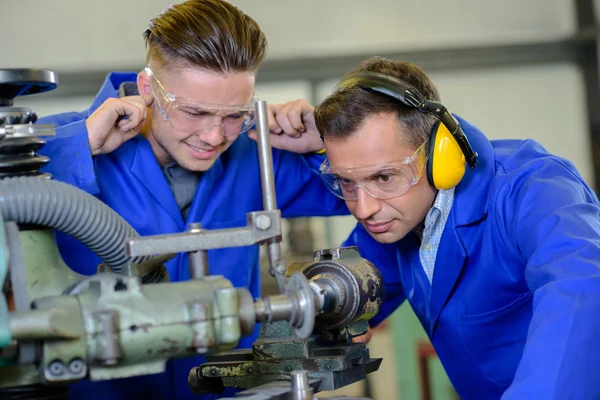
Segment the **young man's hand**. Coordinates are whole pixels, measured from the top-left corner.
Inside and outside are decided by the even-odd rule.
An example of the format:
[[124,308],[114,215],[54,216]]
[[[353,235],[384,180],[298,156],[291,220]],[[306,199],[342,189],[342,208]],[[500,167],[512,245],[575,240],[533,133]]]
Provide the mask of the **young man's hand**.
[[[272,146],[279,149],[291,151],[297,153],[308,153],[322,150],[324,146],[315,125],[314,112],[314,107],[304,100],[295,100],[284,104],[268,105],[268,113],[269,129],[271,133],[270,141]],[[251,130],[248,134],[252,139],[256,140],[257,134],[256,130]]]
[[121,98],[108,98],[86,121],[87,132],[92,155],[110,153],[126,141],[137,135],[141,130],[144,123],[147,117],[147,102],[140,96],[129,96]]

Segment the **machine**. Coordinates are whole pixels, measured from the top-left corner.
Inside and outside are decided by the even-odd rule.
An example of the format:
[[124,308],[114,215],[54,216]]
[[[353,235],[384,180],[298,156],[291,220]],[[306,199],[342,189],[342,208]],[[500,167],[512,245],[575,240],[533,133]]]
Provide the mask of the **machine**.
[[[3,288],[0,298],[0,399],[62,399],[68,397],[68,384],[81,379],[103,380],[163,372],[168,359],[207,353],[207,363],[194,368],[189,375],[190,388],[197,393],[218,393],[226,387],[239,388],[244,399],[312,399],[314,393],[336,389],[362,379],[377,369],[382,359],[372,360],[364,345],[351,343],[351,338],[366,333],[368,320],[376,314],[383,300],[383,282],[378,270],[352,247],[317,251],[312,262],[284,266],[281,255],[281,216],[277,209],[265,102],[257,102],[257,131],[264,211],[248,213],[246,227],[209,231],[194,223],[186,233],[140,237],[130,225],[98,199],[39,171],[49,160],[35,153],[45,143],[44,136],[54,135],[54,127],[36,124],[37,116],[28,108],[13,106],[14,97],[52,90],[58,85],[56,73],[46,70],[14,69],[0,71],[0,283]],[[207,249],[260,244],[268,247],[270,269],[282,293],[254,300],[247,289],[234,287],[224,277],[208,273]],[[61,259],[52,230],[64,231],[88,246],[103,260],[95,276],[76,275]],[[185,282],[170,282],[163,263],[179,251],[188,253],[191,279]],[[262,324],[261,335],[250,350],[234,350],[242,336],[251,335],[257,322]]]

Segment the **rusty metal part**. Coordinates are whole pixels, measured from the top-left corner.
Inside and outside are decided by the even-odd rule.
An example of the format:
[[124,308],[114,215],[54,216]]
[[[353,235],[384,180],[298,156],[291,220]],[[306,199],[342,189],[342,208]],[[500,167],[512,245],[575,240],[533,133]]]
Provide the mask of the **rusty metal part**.
[[298,271],[302,272],[316,287],[317,296],[322,312],[316,317],[316,326],[322,330],[331,331],[342,330],[356,322],[367,321],[377,314],[383,302],[384,294],[383,279],[378,269],[369,261],[361,257],[356,247],[321,250],[315,252],[313,263],[293,263],[288,269],[288,274]]
[[381,359],[371,359],[367,348],[361,343],[322,343],[313,338],[306,340],[297,340],[293,338],[293,328],[287,323],[283,321],[262,326],[260,338],[254,344],[252,350],[241,350],[234,353],[211,356],[207,356],[206,363],[191,370],[189,377],[190,386],[195,393],[219,393],[225,387],[248,389],[278,381],[287,381],[288,386],[291,373],[298,370],[306,371],[309,381],[320,383],[313,388],[314,392],[334,390],[364,379],[368,373],[376,371],[380,367]]

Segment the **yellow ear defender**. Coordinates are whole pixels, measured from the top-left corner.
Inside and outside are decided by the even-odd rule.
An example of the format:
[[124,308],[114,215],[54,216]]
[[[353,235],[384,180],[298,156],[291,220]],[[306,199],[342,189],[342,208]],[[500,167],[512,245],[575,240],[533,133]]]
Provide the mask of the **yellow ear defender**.
[[458,185],[465,173],[467,163],[472,170],[476,166],[478,155],[471,147],[467,138],[458,122],[443,105],[425,99],[416,88],[393,76],[375,72],[358,72],[346,76],[337,86],[338,90],[354,87],[358,87],[390,96],[405,105],[416,109],[421,112],[435,115],[439,120],[432,128],[429,146],[427,168],[427,176],[430,184],[438,189],[449,189]]
[[465,157],[460,147],[446,126],[438,121],[433,127],[431,134],[429,146],[427,168],[427,177],[431,185],[439,189],[443,189],[448,190],[458,185],[465,173],[466,167],[466,162]]

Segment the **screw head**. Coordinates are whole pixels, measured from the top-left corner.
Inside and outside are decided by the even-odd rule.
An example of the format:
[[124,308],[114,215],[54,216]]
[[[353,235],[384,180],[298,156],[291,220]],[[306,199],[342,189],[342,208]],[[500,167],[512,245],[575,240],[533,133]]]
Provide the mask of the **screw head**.
[[75,374],[79,374],[84,371],[85,366],[84,362],[80,359],[73,359],[69,364],[69,369],[71,373]]
[[269,229],[271,226],[271,219],[266,215],[261,215],[257,216],[254,222],[255,222],[255,227],[262,231]]
[[47,368],[49,373],[54,376],[61,376],[64,372],[64,365],[61,361],[57,360],[51,362]]

